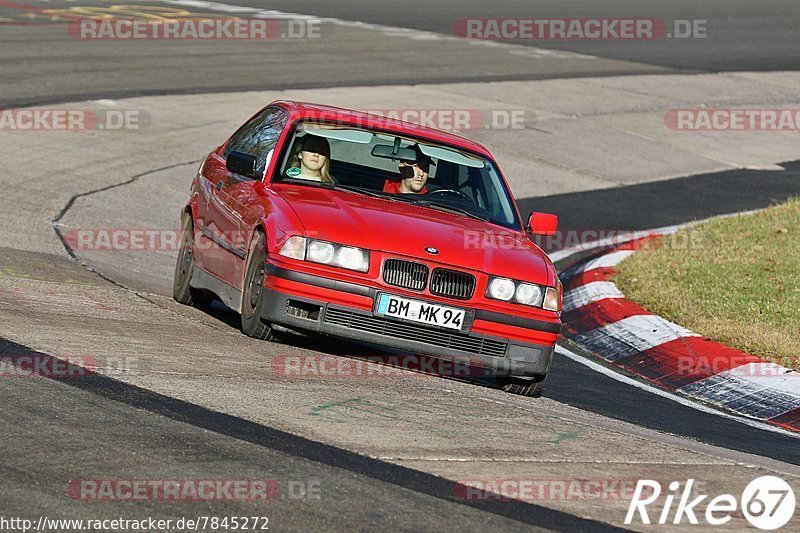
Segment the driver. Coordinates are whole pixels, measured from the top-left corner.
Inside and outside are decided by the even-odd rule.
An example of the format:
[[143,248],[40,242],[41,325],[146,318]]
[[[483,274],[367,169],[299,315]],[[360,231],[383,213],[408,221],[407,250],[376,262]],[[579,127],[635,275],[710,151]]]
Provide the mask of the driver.
[[426,184],[428,179],[430,166],[435,164],[430,157],[422,153],[417,143],[409,147],[416,152],[416,160],[412,162],[401,162],[399,165],[400,175],[395,178],[386,180],[383,187],[383,192],[398,194],[427,194]]

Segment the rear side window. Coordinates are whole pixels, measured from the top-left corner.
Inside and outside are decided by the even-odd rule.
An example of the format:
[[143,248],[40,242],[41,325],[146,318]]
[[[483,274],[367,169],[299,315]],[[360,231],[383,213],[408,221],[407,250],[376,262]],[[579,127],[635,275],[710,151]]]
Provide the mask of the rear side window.
[[288,118],[287,112],[280,108],[274,107],[268,107],[245,124],[231,137],[223,155],[227,157],[232,150],[255,156],[257,160],[257,170],[263,176],[267,165],[269,156],[275,147],[283,129],[286,125]]

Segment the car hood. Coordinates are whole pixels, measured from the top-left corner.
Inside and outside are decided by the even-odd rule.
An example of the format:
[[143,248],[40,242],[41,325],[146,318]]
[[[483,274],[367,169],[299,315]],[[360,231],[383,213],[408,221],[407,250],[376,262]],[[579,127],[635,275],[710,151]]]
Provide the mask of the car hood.
[[[554,275],[551,264],[542,251],[521,233],[462,215],[380,198],[371,197],[344,191],[298,186],[280,185],[275,188],[287,201],[299,217],[309,237],[356,246],[387,253],[413,257],[466,269],[553,286]],[[434,248],[440,252],[434,256],[426,252],[426,248]]]

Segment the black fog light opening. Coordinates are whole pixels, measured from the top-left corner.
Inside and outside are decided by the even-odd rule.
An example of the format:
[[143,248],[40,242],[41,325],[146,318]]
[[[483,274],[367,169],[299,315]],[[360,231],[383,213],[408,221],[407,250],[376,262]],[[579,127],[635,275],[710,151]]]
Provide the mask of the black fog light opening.
[[318,305],[294,300],[287,300],[286,314],[297,317],[315,321],[319,319],[322,307]]

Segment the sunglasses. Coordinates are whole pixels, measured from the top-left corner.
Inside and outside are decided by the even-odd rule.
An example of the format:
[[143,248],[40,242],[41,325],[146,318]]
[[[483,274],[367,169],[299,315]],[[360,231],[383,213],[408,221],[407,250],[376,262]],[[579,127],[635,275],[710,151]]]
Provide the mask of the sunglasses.
[[415,166],[422,170],[424,172],[429,173],[430,166],[430,162],[424,161],[425,162],[403,163],[402,168],[412,168]]

